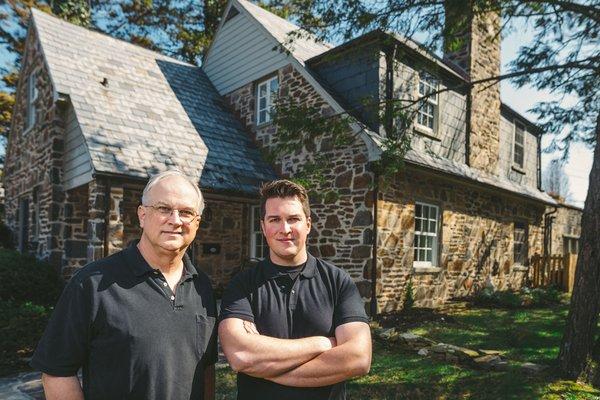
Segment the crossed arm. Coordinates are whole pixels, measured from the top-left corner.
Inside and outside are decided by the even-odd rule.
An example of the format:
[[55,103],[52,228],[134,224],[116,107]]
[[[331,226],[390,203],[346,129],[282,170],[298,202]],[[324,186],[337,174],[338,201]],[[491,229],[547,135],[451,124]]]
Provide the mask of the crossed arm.
[[280,339],[258,334],[253,324],[236,318],[229,318],[222,321],[219,327],[219,336],[226,356],[231,366],[235,371],[262,378],[287,386],[304,387],[314,387],[330,385],[350,378],[368,373],[371,361],[371,339],[368,324],[361,322],[352,322],[341,325],[335,331],[336,338],[327,338],[319,336],[296,339]]

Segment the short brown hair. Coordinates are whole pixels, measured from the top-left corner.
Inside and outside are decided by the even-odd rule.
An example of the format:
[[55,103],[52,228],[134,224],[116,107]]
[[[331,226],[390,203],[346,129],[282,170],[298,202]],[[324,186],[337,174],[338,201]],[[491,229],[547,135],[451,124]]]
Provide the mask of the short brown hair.
[[260,188],[261,204],[261,219],[265,219],[266,209],[266,203],[269,198],[283,198],[294,197],[298,199],[301,204],[306,217],[310,218],[310,208],[306,189],[301,185],[288,180],[283,179],[281,180],[277,180],[264,183]]

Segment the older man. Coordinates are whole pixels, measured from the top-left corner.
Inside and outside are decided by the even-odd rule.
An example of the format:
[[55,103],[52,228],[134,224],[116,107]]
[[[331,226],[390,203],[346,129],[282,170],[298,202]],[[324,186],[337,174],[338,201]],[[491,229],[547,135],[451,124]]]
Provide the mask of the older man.
[[307,253],[306,242],[311,227],[310,212],[307,194],[303,187],[287,180],[269,182],[261,190],[261,226],[269,248],[269,256],[254,268],[243,271],[234,278],[223,296],[219,334],[224,351],[232,368],[238,372],[238,399],[243,400],[296,400],[345,399],[345,379],[368,373],[371,360],[371,338],[363,303],[355,284],[345,271]]
[[[167,171],[151,178],[144,190],[138,213],[142,234],[140,241],[122,251],[85,266],[70,280],[61,297],[31,361],[33,367],[43,372],[42,379],[47,399],[202,399],[212,399],[214,395],[214,364],[216,360],[215,303],[209,279],[192,265],[185,252],[195,238],[203,206],[202,195],[196,184],[178,171]],[[75,375],[81,366],[83,374],[83,388]]]

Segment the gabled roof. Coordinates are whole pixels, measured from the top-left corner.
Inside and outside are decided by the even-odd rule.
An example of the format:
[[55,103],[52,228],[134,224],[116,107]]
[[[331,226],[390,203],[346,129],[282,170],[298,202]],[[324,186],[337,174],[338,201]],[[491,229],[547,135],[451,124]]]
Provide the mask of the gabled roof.
[[[539,201],[550,204],[557,203],[549,196],[543,192],[492,174],[472,168],[467,165],[410,150],[405,158],[408,163],[428,168],[435,171],[445,172],[458,177],[471,180],[485,185],[509,191]],[[327,52],[335,52],[338,47],[342,48],[353,45],[354,41],[335,47],[318,43],[309,36],[302,36],[300,40],[294,41],[303,51],[297,52],[290,48],[290,53],[297,62],[297,67],[303,75],[324,98],[336,112],[343,112],[343,100],[336,100],[342,97],[335,93],[317,73],[310,68],[310,64],[322,57]],[[286,46],[288,40],[288,33],[300,29],[296,25],[244,0],[230,0],[231,5],[239,4],[245,8],[251,15],[278,44]],[[465,81],[465,77],[459,73],[442,59],[428,52],[415,42],[394,34],[379,31],[374,33],[365,35],[354,40],[370,39],[381,36],[391,37],[397,43],[403,46],[427,60],[437,65],[447,74],[461,81]],[[357,123],[354,127],[355,131],[360,132],[369,148],[369,160],[376,159],[381,152],[382,138],[376,133],[364,128],[364,124]]]
[[199,179],[202,187],[207,189],[255,193],[259,181],[270,180],[276,176],[270,166],[264,162],[240,123],[226,107],[218,93],[200,68],[108,36],[73,25],[32,8],[32,18],[56,93],[68,96],[83,134],[95,173],[108,173],[143,178],[169,168],[178,168],[194,179]]
[[318,41],[312,36],[306,33],[294,38],[293,43],[289,43],[290,33],[295,32],[300,32],[298,26],[246,0],[237,0],[237,3],[250,13],[261,25],[265,27],[268,31],[279,43],[283,44],[288,43],[285,47],[290,51],[292,55],[302,63],[309,59],[329,50],[335,47],[330,44]]

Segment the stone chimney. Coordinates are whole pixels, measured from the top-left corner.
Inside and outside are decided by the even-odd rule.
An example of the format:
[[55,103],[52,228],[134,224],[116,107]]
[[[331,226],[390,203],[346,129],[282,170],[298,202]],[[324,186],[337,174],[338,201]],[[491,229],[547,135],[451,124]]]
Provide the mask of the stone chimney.
[[[472,0],[445,0],[445,24],[444,59],[453,62],[469,80],[475,81],[500,75],[500,12],[484,12],[474,9]],[[486,82],[472,86],[469,92],[467,131],[467,144],[468,164],[472,167],[492,173],[497,173],[499,150],[500,112],[500,85],[496,82]]]

